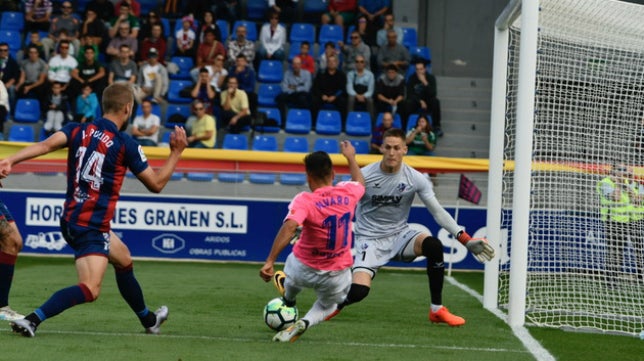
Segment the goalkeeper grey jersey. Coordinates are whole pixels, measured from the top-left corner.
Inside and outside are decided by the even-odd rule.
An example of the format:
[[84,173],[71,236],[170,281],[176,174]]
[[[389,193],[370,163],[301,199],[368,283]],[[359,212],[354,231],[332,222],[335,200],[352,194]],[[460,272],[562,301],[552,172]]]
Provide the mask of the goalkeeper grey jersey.
[[401,169],[396,173],[385,173],[380,168],[380,162],[376,162],[361,168],[365,183],[366,190],[357,207],[354,233],[358,236],[373,238],[386,237],[400,232],[406,229],[410,210],[417,193],[439,224],[454,235],[461,229],[453,218],[442,208],[436,199],[432,184],[429,179],[411,167],[403,163]]

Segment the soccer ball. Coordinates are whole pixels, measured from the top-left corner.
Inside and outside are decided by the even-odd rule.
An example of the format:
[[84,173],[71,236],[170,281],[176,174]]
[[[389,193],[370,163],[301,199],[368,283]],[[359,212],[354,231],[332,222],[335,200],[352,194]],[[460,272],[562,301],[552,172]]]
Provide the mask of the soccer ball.
[[298,317],[298,311],[297,307],[290,307],[284,304],[283,298],[274,298],[268,302],[263,311],[264,320],[267,326],[272,329],[278,331],[282,330],[295,323]]

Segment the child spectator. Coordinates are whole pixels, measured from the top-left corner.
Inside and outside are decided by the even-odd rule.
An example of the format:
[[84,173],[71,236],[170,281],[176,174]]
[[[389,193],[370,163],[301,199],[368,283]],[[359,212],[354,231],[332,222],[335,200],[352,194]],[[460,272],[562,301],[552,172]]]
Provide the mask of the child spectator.
[[95,119],[97,112],[99,107],[98,100],[96,93],[94,93],[90,84],[87,83],[82,86],[82,92],[76,99],[75,115],[74,116],[75,121],[80,123],[91,122]]
[[50,92],[46,101],[46,120],[43,127],[47,135],[48,136],[61,129],[69,111],[69,105],[67,96],[62,91],[62,84],[58,82],[54,82],[51,87]]
[[193,24],[193,18],[190,16],[185,16],[181,19],[182,23],[182,28],[177,31],[175,35],[177,49],[174,55],[177,56],[185,56],[194,58],[196,48],[195,44],[196,38],[196,34],[192,28]]
[[309,53],[310,49],[310,43],[307,41],[303,41],[300,46],[300,54],[298,55],[302,63],[301,69],[308,70],[313,77],[315,74],[315,61]]

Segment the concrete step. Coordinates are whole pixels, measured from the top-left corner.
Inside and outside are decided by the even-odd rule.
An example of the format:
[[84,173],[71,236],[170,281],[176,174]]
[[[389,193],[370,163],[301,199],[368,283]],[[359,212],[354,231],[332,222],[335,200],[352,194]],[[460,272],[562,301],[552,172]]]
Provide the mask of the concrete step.
[[440,100],[442,108],[469,109],[481,109],[489,112],[491,108],[491,98],[480,98],[464,96],[454,97],[444,97],[439,94],[438,99]]
[[478,122],[474,121],[466,120],[449,119],[442,121],[442,130],[449,134],[458,134],[478,136],[482,137],[489,138],[490,132],[489,122],[482,121]]
[[469,120],[478,122],[481,121],[489,123],[490,119],[490,111],[485,109],[475,108],[453,108],[441,106],[442,119],[446,120],[450,119]]
[[492,78],[481,78],[459,77],[444,77],[440,76],[436,77],[437,81],[437,85],[439,89],[450,88],[469,88],[492,89]]

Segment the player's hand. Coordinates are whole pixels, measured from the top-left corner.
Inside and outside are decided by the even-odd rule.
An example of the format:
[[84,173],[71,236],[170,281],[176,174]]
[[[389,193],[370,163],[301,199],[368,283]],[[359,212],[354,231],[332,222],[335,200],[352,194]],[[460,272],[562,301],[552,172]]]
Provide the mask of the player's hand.
[[356,153],[354,146],[352,145],[350,141],[346,140],[345,140],[340,143],[341,153],[348,159],[355,157]]
[[479,262],[483,263],[490,260],[494,258],[495,254],[494,248],[490,246],[486,238],[472,238],[467,232],[463,231],[458,234],[458,241],[466,247],[474,256]]
[[176,125],[174,131],[171,135],[169,144],[172,151],[176,151],[180,153],[187,147],[188,143],[186,133],[184,128],[177,126]]
[[274,274],[273,264],[271,263],[266,263],[260,270],[260,276],[265,282],[269,282],[272,278]]
[[3,160],[0,160],[0,179],[6,178],[10,173],[12,168],[10,162],[5,159],[1,159]]

